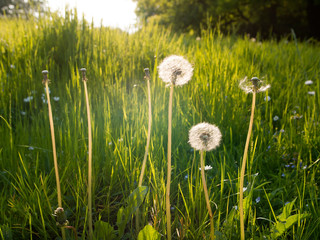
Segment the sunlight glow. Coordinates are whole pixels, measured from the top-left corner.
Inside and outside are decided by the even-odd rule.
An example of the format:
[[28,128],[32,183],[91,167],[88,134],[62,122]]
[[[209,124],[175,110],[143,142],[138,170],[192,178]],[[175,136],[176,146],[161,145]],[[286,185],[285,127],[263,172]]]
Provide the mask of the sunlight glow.
[[116,28],[120,28],[130,32],[134,31],[136,22],[136,17],[135,13],[136,3],[131,0],[89,0],[91,1],[83,0],[48,0],[48,5],[52,11],[59,10],[63,15],[66,6],[70,9],[77,8],[79,19],[84,14],[87,21],[91,23],[93,19],[95,26],[100,26],[101,18],[103,26],[108,26]]

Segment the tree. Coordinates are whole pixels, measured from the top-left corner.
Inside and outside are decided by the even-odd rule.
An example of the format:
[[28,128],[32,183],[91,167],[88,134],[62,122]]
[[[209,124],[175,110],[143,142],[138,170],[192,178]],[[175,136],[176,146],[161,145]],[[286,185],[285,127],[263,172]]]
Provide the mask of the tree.
[[6,15],[13,16],[26,15],[32,11],[43,10],[43,7],[46,1],[44,0],[0,0],[0,15]]
[[320,39],[319,20],[320,0],[270,0],[266,1],[256,0],[163,0],[135,0],[137,3],[136,13],[140,20],[148,22],[151,18],[156,19],[161,24],[165,26],[170,26],[176,31],[180,31],[185,32],[192,31],[200,34],[202,28],[215,27],[218,25],[221,31],[226,33],[231,32],[242,34],[248,33],[253,36],[259,33],[263,38],[270,37],[270,33],[276,36],[282,36],[290,33],[293,28],[297,36],[304,37],[315,37]]

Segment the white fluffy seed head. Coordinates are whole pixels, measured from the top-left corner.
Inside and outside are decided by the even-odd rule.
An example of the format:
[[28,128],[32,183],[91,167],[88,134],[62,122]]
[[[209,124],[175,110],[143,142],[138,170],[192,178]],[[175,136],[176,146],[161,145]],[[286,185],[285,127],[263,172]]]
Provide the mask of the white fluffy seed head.
[[263,92],[270,88],[271,86],[272,85],[268,84],[267,85],[261,80],[256,77],[253,77],[249,82],[247,77],[246,77],[240,81],[239,86],[240,88],[248,94],[248,93],[252,93],[255,88],[256,90],[256,92]]
[[218,127],[212,124],[210,124],[205,122],[196,125],[191,128],[189,132],[189,143],[195,150],[209,151],[213,150],[219,146],[221,141],[222,135]]
[[159,76],[165,83],[169,83],[173,85],[180,86],[181,86],[187,83],[191,78],[193,74],[193,69],[191,64],[185,59],[181,56],[173,55],[170,56],[165,58],[162,62],[158,67]]

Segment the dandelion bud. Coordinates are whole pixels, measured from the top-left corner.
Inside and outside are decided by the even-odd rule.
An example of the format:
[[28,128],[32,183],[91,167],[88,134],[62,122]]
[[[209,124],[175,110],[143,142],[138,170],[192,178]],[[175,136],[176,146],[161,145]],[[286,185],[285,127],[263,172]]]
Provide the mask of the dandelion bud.
[[63,208],[59,207],[54,211],[54,214],[51,214],[56,217],[56,222],[57,226],[61,227],[66,226],[69,224],[69,221],[68,221]]

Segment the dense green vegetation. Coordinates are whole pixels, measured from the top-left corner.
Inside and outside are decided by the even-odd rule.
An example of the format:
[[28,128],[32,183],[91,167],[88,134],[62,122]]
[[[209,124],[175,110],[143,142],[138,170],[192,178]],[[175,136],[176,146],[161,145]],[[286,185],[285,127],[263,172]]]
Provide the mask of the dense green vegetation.
[[[116,224],[118,210],[126,204],[127,198],[137,186],[147,138],[148,114],[147,88],[143,69],[149,67],[151,74],[151,88],[153,121],[149,156],[143,185],[148,187],[146,198],[140,209],[141,225],[151,224],[165,239],[166,231],[165,202],[165,190],[168,98],[169,90],[158,77],[157,70],[160,61],[171,54],[182,55],[191,62],[194,68],[194,76],[186,86],[176,88],[173,103],[172,181],[171,185],[172,229],[173,239],[202,239],[209,236],[210,225],[200,178],[199,163],[200,155],[188,145],[188,131],[194,125],[203,121],[216,124],[222,132],[222,145],[214,151],[205,153],[206,165],[211,165],[212,169],[206,171],[208,189],[214,217],[216,236],[220,239],[239,239],[240,232],[238,206],[240,165],[247,133],[252,96],[244,93],[238,86],[241,79],[256,76],[271,84],[270,90],[258,94],[253,131],[247,164],[245,180],[245,213],[247,217],[245,226],[247,239],[271,239],[278,235],[280,239],[320,239],[319,183],[320,179],[320,119],[319,115],[320,99],[320,45],[295,41],[294,35],[280,41],[264,41],[221,34],[212,30],[202,31],[201,38],[195,38],[191,35],[180,35],[151,23],[136,33],[131,34],[102,27],[96,29],[84,21],[78,21],[76,15],[69,12],[64,19],[54,15],[28,21],[0,19],[0,205],[0,236],[5,239],[55,239],[62,235],[52,215],[57,206],[57,195],[53,165],[48,113],[41,71],[48,68],[56,139],[63,203],[70,224],[76,228],[80,239],[86,239],[87,229],[87,123],[84,92],[79,69],[83,67],[87,68],[88,88],[92,114],[93,146],[93,213],[94,225],[97,230],[102,222],[95,224],[100,219],[114,227],[113,237],[119,236],[119,230]],[[133,216],[125,227],[123,239],[136,239],[138,234]],[[304,83],[308,80],[314,81],[310,86]],[[73,232],[67,231],[71,240]]]
[[198,34],[204,28],[214,27],[219,25],[221,31],[225,33],[229,32],[243,34],[250,34],[255,37],[258,35],[264,38],[269,38],[273,36],[281,37],[289,35],[292,28],[300,38],[315,38],[320,39],[320,29],[319,31],[320,19],[318,16],[320,9],[320,0],[271,0],[267,1],[247,0],[173,0],[169,1],[165,0],[135,0],[137,3],[136,13],[142,21],[148,21],[153,18],[157,20],[161,25],[167,26],[171,26],[177,31],[187,32],[192,31]]

